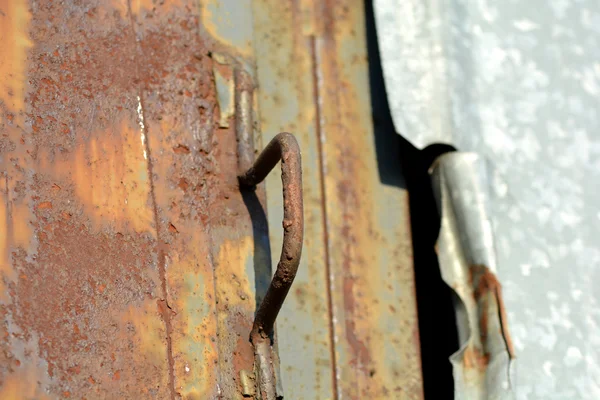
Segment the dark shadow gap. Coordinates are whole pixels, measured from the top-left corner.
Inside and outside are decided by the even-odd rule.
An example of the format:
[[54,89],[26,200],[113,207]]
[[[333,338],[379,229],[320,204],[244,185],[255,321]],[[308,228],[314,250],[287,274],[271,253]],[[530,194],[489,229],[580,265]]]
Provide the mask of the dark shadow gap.
[[250,216],[252,225],[254,249],[253,254],[253,260],[255,275],[254,279],[256,293],[255,298],[256,305],[255,309],[257,310],[265,295],[270,283],[272,275],[271,257],[270,248],[268,222],[266,213],[256,193],[255,189],[241,189],[242,198]]
[[379,177],[383,184],[408,189],[414,264],[417,306],[424,391],[425,399],[452,399],[454,395],[454,385],[451,365],[449,358],[458,348],[458,341],[455,316],[451,289],[442,280],[435,248],[440,226],[440,219],[433,193],[428,168],[438,155],[452,150],[451,146],[441,145],[433,145],[424,150],[417,149],[395,131],[386,93],[376,33],[373,4],[372,0],[366,0],[365,6],[367,41],[369,64],[370,91]]

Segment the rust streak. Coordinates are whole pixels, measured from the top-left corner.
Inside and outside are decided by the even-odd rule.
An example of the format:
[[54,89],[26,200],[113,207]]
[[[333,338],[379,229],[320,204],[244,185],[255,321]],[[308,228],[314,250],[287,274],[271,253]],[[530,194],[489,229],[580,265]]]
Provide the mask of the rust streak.
[[465,349],[463,356],[463,360],[464,364],[467,369],[475,368],[481,371],[485,371],[488,365],[490,359],[490,355],[486,352],[483,352],[474,346],[470,346]]
[[[354,279],[352,268],[353,264],[352,253],[357,244],[357,239],[353,232],[353,219],[360,207],[353,183],[356,179],[353,162],[352,146],[350,142],[342,142],[342,146],[336,156],[340,177],[336,184],[338,199],[341,208],[339,212],[342,218],[339,229],[344,248],[341,263],[342,293],[344,312],[343,322],[345,338],[350,350],[350,362],[353,366],[354,381],[348,384],[352,387],[352,393],[348,393],[349,398],[358,398],[364,381],[363,374],[369,372],[370,356],[368,347],[361,339],[357,333],[356,320],[360,318],[355,306]],[[322,38],[324,47],[328,50],[327,54],[337,54],[335,10],[341,6],[333,0],[326,0],[321,3],[320,15],[322,15]],[[337,57],[327,57],[324,62],[328,78],[334,80],[330,84],[338,90],[329,94],[334,100],[334,104],[339,105],[339,89],[345,86],[340,79],[340,68]],[[340,137],[347,137],[351,135],[343,122],[342,110],[338,107],[333,107],[334,111],[333,120],[338,123]]]
[[317,148],[319,164],[319,175],[321,195],[322,219],[325,260],[325,267],[327,290],[327,296],[328,318],[330,342],[330,350],[332,365],[332,379],[333,399],[339,399],[339,392],[337,378],[338,371],[335,345],[336,347],[332,291],[334,290],[331,276],[332,272],[331,263],[331,256],[329,250],[330,244],[330,240],[328,232],[327,209],[327,203],[325,183],[325,165],[323,145],[324,135],[322,130],[321,121],[322,116],[321,108],[322,98],[320,90],[320,86],[318,66],[318,55],[316,47],[316,38],[313,34],[310,38],[310,45],[312,69],[313,89],[313,96],[315,108],[315,130],[317,138]]
[[468,270],[470,271],[469,278],[472,285],[474,276],[473,275],[477,274],[477,285],[474,292],[474,298],[478,301],[485,301],[483,309],[483,314],[480,320],[480,330],[482,343],[486,342],[488,334],[487,308],[487,301],[484,296],[490,293],[496,301],[498,310],[498,316],[501,329],[501,333],[505,343],[508,352],[511,359],[515,357],[514,349],[512,344],[512,340],[509,332],[505,307],[503,300],[501,283],[498,280],[494,273],[489,270],[489,268],[483,265],[474,265]]

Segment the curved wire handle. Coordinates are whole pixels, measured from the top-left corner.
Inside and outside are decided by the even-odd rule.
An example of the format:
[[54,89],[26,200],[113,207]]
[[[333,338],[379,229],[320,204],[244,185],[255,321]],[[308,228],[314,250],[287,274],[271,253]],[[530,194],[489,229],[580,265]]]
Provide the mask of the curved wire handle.
[[252,188],[263,180],[281,159],[284,211],[283,227],[284,233],[282,251],[277,268],[266,294],[257,311],[250,336],[250,340],[254,345],[260,378],[259,384],[263,400],[276,399],[275,386],[275,376],[270,358],[270,337],[273,333],[274,323],[296,275],[302,251],[304,225],[303,212],[302,183],[301,156],[299,146],[293,134],[283,132],[277,135],[272,139],[259,156],[252,167],[239,177],[240,188]]

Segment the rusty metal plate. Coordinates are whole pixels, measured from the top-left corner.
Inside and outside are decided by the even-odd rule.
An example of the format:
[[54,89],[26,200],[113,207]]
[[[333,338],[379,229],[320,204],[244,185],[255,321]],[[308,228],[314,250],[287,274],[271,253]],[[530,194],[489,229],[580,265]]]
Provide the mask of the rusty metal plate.
[[[255,225],[247,209],[260,209],[261,190],[252,207],[247,206],[238,189],[236,168],[241,137],[246,154],[254,154],[251,131],[254,108],[251,69],[251,36],[240,42],[223,35],[223,5],[229,2],[157,1],[105,1],[86,2],[0,1],[0,312],[3,322],[0,328],[0,398],[177,398],[196,399],[241,397],[240,371],[253,368],[252,349],[248,339],[256,306],[255,289],[270,278],[268,267],[256,273],[255,265],[269,265],[266,223]],[[246,119],[227,114],[222,127],[223,110],[214,76],[225,58],[225,86],[230,87],[234,110]],[[240,14],[237,26],[252,30],[251,14]]]

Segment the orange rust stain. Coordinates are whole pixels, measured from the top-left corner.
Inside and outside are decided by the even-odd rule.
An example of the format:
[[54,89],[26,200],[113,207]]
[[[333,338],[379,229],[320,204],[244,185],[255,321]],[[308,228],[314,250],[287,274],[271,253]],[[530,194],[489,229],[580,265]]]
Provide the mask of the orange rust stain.
[[[0,179],[0,301],[4,302],[8,300],[8,296],[5,288],[3,279],[1,279],[1,275],[10,275],[14,274],[11,267],[8,252],[9,245],[8,236],[8,218],[7,199],[5,195],[6,189],[5,179]],[[4,178],[1,175],[0,178]]]
[[[502,334],[505,341],[510,358],[514,358],[515,354],[510,333],[508,329],[508,321],[502,293],[502,287],[496,276],[486,266],[480,265],[474,265],[468,270],[471,283],[476,275],[478,280],[474,293],[475,299],[486,309],[488,300],[484,297],[489,294],[494,298],[497,304]],[[480,318],[480,334],[484,344],[488,334],[488,319],[487,310],[484,308]]]
[[[0,166],[1,191],[0,196],[0,242],[0,273],[10,280],[14,278],[10,263],[9,256],[11,246],[20,246],[29,251],[32,232],[30,222],[33,218],[27,199],[16,200],[12,199],[12,192],[20,179],[24,179],[24,174],[22,168],[26,169],[29,156],[22,146],[21,128],[24,124],[24,103],[27,81],[26,73],[27,63],[27,53],[33,44],[29,38],[28,31],[31,17],[28,7],[28,2],[24,0],[0,0],[0,9],[2,13],[0,17],[0,126],[4,137],[12,148],[11,157],[5,157]],[[7,301],[7,295],[2,276],[0,276],[0,301]]]
[[[160,313],[157,305],[157,301],[152,299],[145,299],[143,303],[139,306],[130,306],[121,314],[120,318],[121,326],[123,330],[122,335],[124,339],[128,338],[130,334],[126,332],[128,326],[132,326],[137,334],[135,337],[136,342],[135,344],[148,359],[156,363],[156,368],[162,367],[167,356],[166,336],[166,332],[164,324],[160,317]],[[100,285],[103,291],[104,285]],[[112,357],[116,356],[113,353]]]
[[4,400],[26,400],[34,398],[42,400],[49,399],[46,395],[39,390],[34,382],[36,382],[36,373],[31,369],[26,370],[19,370],[10,374],[4,378],[4,382],[0,388],[0,398]]
[[246,272],[245,267],[252,258],[254,241],[252,237],[246,236],[236,240],[226,240],[221,244],[218,255],[215,261],[216,277],[219,283],[218,291],[221,298],[227,298],[227,303],[230,307],[241,306],[250,309],[254,309],[254,295]]
[[38,204],[37,208],[40,209],[51,209],[52,207],[52,203],[50,202],[42,202]]
[[487,367],[490,359],[490,355],[473,346],[469,345],[465,350],[463,354],[463,360],[465,368],[475,368],[479,370],[484,371]]
[[[66,157],[43,155],[41,159],[43,169],[53,172],[56,179],[74,182],[75,191],[86,212],[98,226],[113,225],[119,230],[124,229],[126,224],[131,224],[133,229],[138,232],[148,232],[154,234],[153,221],[145,146],[138,126],[134,126],[124,119],[111,131],[93,133],[87,141],[78,144],[74,152]],[[47,208],[51,207],[42,202],[38,208]]]
[[10,223],[12,226],[12,245],[17,247],[21,246],[26,249],[29,248],[31,239],[33,235],[33,230],[31,223],[34,218],[28,204],[21,202],[11,202],[12,212]]
[[27,50],[33,45],[28,34],[28,29],[31,15],[28,9],[28,2],[25,0],[0,0],[0,9],[3,14],[0,14],[0,76],[2,80],[0,83],[0,102],[11,110],[16,113],[23,109],[25,92]]

